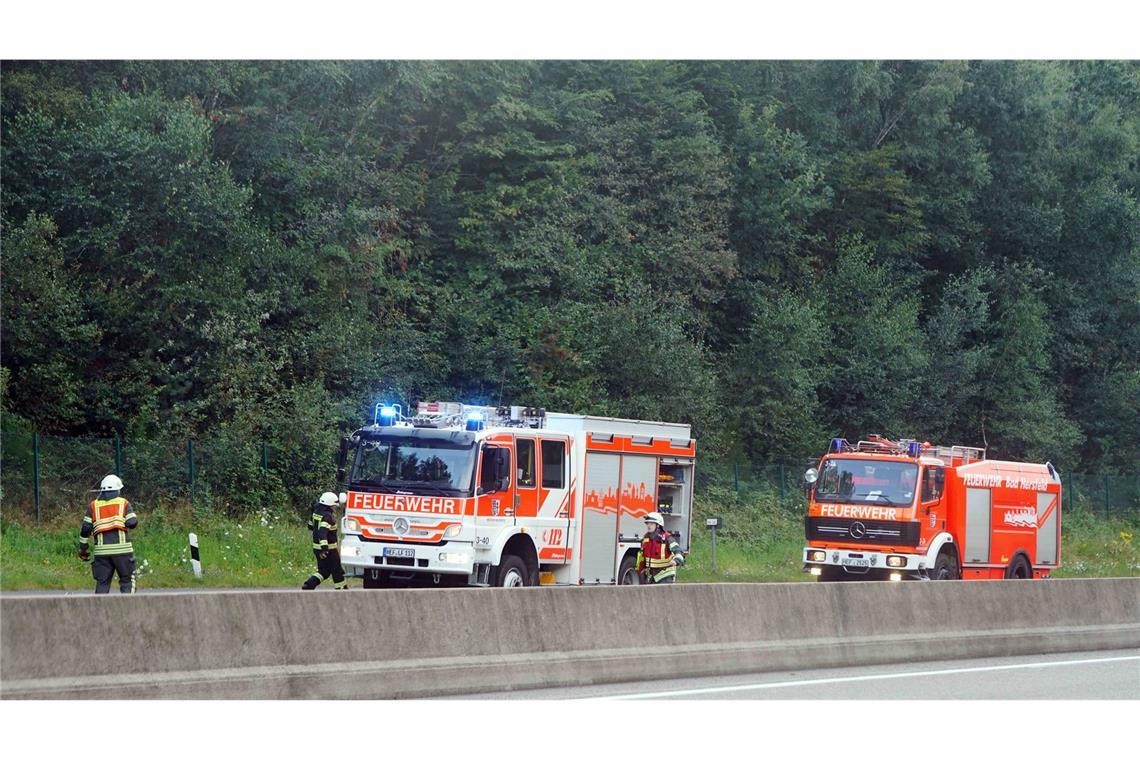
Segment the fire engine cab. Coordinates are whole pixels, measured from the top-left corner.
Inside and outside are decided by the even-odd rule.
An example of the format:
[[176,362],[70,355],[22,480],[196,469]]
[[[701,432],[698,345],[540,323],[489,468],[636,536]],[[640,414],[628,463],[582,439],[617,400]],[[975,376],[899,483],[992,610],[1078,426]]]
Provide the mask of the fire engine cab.
[[537,585],[637,584],[635,565],[646,514],[658,510],[684,550],[688,548],[692,509],[695,444],[688,425],[548,412],[541,408],[472,406],[453,402],[421,402],[407,416],[399,405],[377,405],[372,424],[341,440],[337,477],[346,489],[340,556],[347,575],[362,576],[365,588],[411,585],[526,586]]
[[1053,465],[986,460],[984,449],[961,446],[942,447],[911,440],[892,441],[874,434],[854,445],[841,438],[834,439],[817,466],[804,473],[809,492],[804,569],[824,581],[855,580],[1047,578],[1060,564],[1061,480]]

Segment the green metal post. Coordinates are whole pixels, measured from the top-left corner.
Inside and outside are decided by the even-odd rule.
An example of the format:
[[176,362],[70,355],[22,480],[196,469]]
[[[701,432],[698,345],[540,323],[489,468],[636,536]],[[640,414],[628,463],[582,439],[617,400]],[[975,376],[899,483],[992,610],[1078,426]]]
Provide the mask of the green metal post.
[[190,488],[193,488],[195,477],[194,449],[194,445],[192,440],[188,440],[187,445],[188,475]]
[[115,463],[115,474],[121,477],[122,473],[121,456],[121,440],[117,432],[114,437]]
[[1109,506],[1110,502],[1109,495],[1109,476],[1106,474],[1104,477],[1104,514],[1107,515],[1109,511]]
[[739,465],[735,463],[733,464],[734,484],[734,490],[738,492],[739,490]]
[[33,477],[34,499],[36,518],[39,522],[41,515],[40,484],[40,461],[39,434],[33,432]]
[[261,449],[261,465],[263,472],[267,472],[269,468],[268,449],[267,443],[262,442]]
[[781,463],[779,466],[780,480],[780,498],[782,504],[785,501],[786,497],[786,478],[785,465]]

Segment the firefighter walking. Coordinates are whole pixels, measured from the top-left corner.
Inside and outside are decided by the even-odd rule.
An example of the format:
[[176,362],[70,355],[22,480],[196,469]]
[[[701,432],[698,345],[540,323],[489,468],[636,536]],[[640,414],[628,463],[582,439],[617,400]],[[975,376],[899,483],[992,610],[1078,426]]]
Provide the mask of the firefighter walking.
[[648,584],[675,583],[677,567],[684,565],[685,560],[678,542],[665,530],[662,516],[657,511],[646,514],[645,520],[647,532],[642,539],[641,546],[637,559],[637,571],[642,574]]
[[336,495],[326,491],[313,506],[313,513],[310,519],[310,526],[312,530],[312,545],[317,564],[317,572],[310,576],[302,586],[302,590],[314,590],[322,581],[332,577],[335,589],[348,589],[341,563],[337,540],[337,529],[334,509],[338,500]]
[[[124,485],[120,478],[113,474],[105,477],[101,482],[97,498],[90,502],[80,530],[79,557],[84,561],[91,561],[96,594],[109,594],[113,575],[118,574],[120,593],[136,593],[134,549],[127,532],[137,527],[138,519],[127,500],[119,495]],[[90,546],[90,538],[94,536],[94,545]]]

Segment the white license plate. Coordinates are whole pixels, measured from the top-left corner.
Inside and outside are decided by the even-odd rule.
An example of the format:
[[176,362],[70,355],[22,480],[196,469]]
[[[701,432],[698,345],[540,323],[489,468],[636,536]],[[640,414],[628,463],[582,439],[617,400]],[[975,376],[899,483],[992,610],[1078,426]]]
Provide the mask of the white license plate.
[[853,558],[848,557],[841,560],[841,564],[845,566],[860,567],[870,567],[870,563],[869,559]]
[[383,552],[383,556],[387,557],[408,558],[412,558],[416,555],[414,549],[410,548],[384,548]]

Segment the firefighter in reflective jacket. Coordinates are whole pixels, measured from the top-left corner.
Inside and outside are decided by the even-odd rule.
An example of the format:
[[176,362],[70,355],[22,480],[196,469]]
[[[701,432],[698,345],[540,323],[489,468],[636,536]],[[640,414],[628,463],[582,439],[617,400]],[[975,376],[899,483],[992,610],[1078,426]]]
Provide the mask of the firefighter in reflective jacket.
[[[92,574],[96,583],[95,594],[109,593],[113,575],[118,574],[120,593],[134,593],[136,589],[133,547],[127,532],[137,527],[138,519],[127,500],[119,496],[123,485],[122,480],[113,474],[105,477],[101,482],[97,498],[89,503],[80,532],[79,549],[79,559],[92,562]],[[90,539],[94,535],[94,547],[90,546]]]
[[643,538],[637,560],[637,571],[643,574],[647,582],[653,584],[675,582],[676,568],[684,564],[685,560],[678,543],[665,529],[662,516],[656,512],[650,512],[645,518],[647,533]]
[[317,563],[317,572],[310,576],[302,586],[302,590],[313,590],[324,580],[332,577],[335,589],[348,589],[338,551],[336,519],[334,513],[334,508],[338,500],[336,495],[326,491],[313,506],[313,513],[310,520],[312,531],[312,544]]

